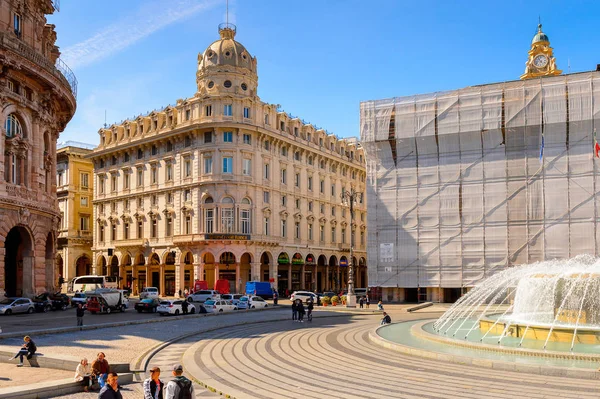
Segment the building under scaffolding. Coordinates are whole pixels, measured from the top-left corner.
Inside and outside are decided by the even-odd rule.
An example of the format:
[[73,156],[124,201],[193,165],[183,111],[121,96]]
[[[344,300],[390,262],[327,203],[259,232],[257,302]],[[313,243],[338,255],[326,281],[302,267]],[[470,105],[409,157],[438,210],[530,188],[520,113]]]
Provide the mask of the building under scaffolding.
[[368,227],[371,232],[368,243],[369,285],[391,288],[384,291],[384,299],[452,301],[466,288],[471,287],[485,277],[510,266],[557,258],[568,258],[584,253],[598,255],[600,251],[600,233],[597,226],[600,203],[595,194],[600,184],[600,159],[594,155],[595,127],[600,125],[600,72],[589,72],[464,88],[455,91],[373,101],[361,102],[361,139],[367,154]]

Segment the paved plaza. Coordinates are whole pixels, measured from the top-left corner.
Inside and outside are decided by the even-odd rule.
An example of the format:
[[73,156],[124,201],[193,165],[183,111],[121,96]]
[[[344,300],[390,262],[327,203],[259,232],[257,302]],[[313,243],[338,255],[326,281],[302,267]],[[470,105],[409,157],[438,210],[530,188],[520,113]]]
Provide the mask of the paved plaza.
[[[381,316],[377,313],[356,311],[352,313],[329,310],[317,310],[313,322],[298,323],[290,320],[290,309],[273,310],[168,321],[138,326],[111,328],[73,333],[57,334],[40,337],[39,342],[45,353],[75,356],[84,350],[90,359],[97,350],[102,350],[115,362],[130,362],[133,366],[148,354],[148,349],[184,334],[192,335],[160,349],[149,358],[148,366],[161,366],[163,380],[169,380],[171,364],[182,363],[187,376],[194,379],[198,398],[226,396],[242,398],[525,398],[599,398],[600,390],[597,381],[545,376],[478,368],[409,356],[388,350],[369,341],[368,334],[378,325]],[[407,314],[403,305],[386,307],[394,321],[439,317],[445,307],[438,306]],[[123,386],[124,398],[141,398],[141,382]],[[94,398],[98,395],[82,393],[59,397],[77,399]],[[29,369],[34,376],[46,370]],[[146,377],[139,374],[138,381]]]

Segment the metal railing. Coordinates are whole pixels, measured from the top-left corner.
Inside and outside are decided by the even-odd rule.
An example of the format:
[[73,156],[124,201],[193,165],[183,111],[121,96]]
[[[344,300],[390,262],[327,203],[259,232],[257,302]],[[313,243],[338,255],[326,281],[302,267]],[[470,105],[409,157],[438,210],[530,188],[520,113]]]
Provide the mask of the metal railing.
[[77,80],[74,74],[71,70],[62,60],[58,59],[57,60],[55,65],[46,57],[11,33],[2,32],[0,35],[0,47],[10,50],[22,56],[32,62],[40,66],[53,75],[58,78],[65,81],[70,87],[73,95],[76,99],[77,95]]

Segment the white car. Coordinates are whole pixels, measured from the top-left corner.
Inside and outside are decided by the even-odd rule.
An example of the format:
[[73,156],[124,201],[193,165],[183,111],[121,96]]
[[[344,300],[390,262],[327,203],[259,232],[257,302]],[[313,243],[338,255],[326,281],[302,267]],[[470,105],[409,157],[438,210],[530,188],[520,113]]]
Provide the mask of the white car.
[[203,303],[205,308],[208,313],[225,312],[236,310],[238,308],[229,301],[222,300],[207,300]]
[[293,301],[300,299],[303,303],[307,303],[309,299],[312,299],[315,304],[317,303],[317,298],[318,298],[317,294],[307,291],[294,291],[290,297],[290,300]]
[[220,295],[218,291],[212,290],[200,290],[188,295],[187,300],[190,302],[200,302],[202,303],[209,299],[216,300],[220,299]]
[[260,308],[264,308],[268,307],[268,304],[262,297],[258,296],[248,296],[248,307],[251,309]]
[[139,296],[140,300],[142,299],[151,298],[159,298],[159,292],[158,288],[154,287],[145,287],[142,291]]
[[[161,315],[165,315],[170,314],[176,315],[183,314],[182,304],[183,300],[162,300],[157,308],[157,312]],[[192,314],[196,313],[196,309],[194,305],[188,302],[188,313]]]
[[244,295],[242,294],[221,294],[220,296],[222,300],[230,301],[232,303],[236,306],[239,304],[240,300]]

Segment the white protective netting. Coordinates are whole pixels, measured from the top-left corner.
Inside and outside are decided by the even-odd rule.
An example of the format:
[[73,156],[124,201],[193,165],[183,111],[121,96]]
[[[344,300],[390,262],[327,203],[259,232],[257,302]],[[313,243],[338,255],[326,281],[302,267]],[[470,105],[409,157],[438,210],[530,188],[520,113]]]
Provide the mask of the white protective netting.
[[361,104],[361,139],[367,154],[368,191],[368,243],[369,285],[387,287],[436,287],[451,288],[472,286],[485,277],[510,266],[557,258],[567,258],[584,253],[597,255],[600,237],[596,224],[600,205],[594,194],[599,183],[598,158],[593,157],[593,131],[600,118],[600,72],[579,74],[466,88],[457,91],[365,102]]

